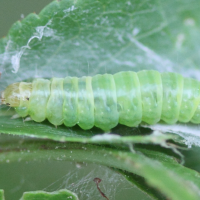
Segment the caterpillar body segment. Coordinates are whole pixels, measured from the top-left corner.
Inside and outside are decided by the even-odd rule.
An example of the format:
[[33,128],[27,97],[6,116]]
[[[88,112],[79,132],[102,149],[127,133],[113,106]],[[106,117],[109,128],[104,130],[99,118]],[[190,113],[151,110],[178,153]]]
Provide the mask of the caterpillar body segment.
[[77,116],[78,120],[77,122],[82,129],[91,129],[94,125],[94,100],[91,83],[92,79],[91,77],[83,77],[78,79],[78,99],[77,97],[78,107],[77,106],[78,111]]
[[119,120],[119,113],[117,109],[117,100],[115,82],[113,76],[114,75],[107,74],[103,75],[97,75],[92,78],[92,84],[94,99],[94,110],[95,126],[100,128],[104,130],[109,130],[117,125]]
[[142,120],[142,111],[141,94],[139,78],[138,79],[137,73],[133,72],[121,72],[123,73],[118,73],[113,75],[114,77],[116,89],[117,100],[117,104],[119,115],[119,123],[131,127],[135,127],[139,125],[137,124],[140,124]]
[[36,122],[41,122],[47,119],[53,124],[57,126],[63,124],[69,128],[77,124],[83,129],[90,129],[94,126],[98,127],[106,131],[111,129],[119,123],[131,127],[137,126],[143,121],[149,124],[154,124],[162,120],[169,124],[173,124],[178,121],[183,122],[187,122],[200,123],[200,82],[194,79],[188,78],[184,78],[179,74],[167,72],[163,74],[153,70],[146,70],[135,73],[131,71],[121,72],[111,75],[112,74],[97,75],[93,77],[80,77],[52,78],[51,80],[43,79],[36,79],[31,83],[20,82],[9,85],[1,95],[1,99],[2,103],[15,108],[16,112],[22,117],[29,116]]
[[142,121],[143,121],[149,124],[156,124],[161,119],[162,105],[163,91],[162,84],[161,75],[159,72],[155,71],[151,70],[153,71],[141,71],[137,73],[139,79],[140,85],[141,94],[142,114]]
[[63,104],[64,100],[63,95],[63,79],[61,78],[52,78],[50,82],[50,93],[47,101],[46,108],[46,117],[49,121],[51,123],[57,126],[63,124]]
[[200,84],[197,80],[191,79],[185,79],[184,82],[183,89],[181,106],[180,108],[179,121],[184,122],[189,122],[187,121],[195,122],[196,119],[198,124],[200,121],[196,116],[197,107],[199,106],[200,100]]
[[[41,122],[45,120],[47,117],[48,116],[46,110],[47,105],[50,95],[51,91],[50,89],[51,83],[49,80],[43,79],[35,79],[32,83],[32,89],[31,93],[29,97],[29,101],[25,101],[29,103],[29,104],[27,107],[26,105],[27,115],[30,115],[31,119],[32,119],[37,122]],[[19,83],[22,84],[23,82]],[[17,107],[20,108],[21,106]],[[19,112],[18,114],[20,115]]]
[[161,119],[167,123],[169,124],[173,124],[177,122],[179,120],[179,116],[180,108],[182,100],[183,86],[184,80],[182,76],[178,74],[174,73],[162,73],[161,75],[163,91],[163,99],[162,106]]
[[63,97],[64,98],[63,109],[64,122],[65,126],[70,127],[75,126],[78,121],[78,78],[74,77],[66,77],[63,82],[63,90],[65,91]]

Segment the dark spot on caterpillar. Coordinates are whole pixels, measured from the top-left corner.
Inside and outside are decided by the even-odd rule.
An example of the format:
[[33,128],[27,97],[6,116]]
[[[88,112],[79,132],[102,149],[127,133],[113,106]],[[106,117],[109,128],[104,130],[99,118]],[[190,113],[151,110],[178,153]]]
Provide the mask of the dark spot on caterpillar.
[[28,100],[29,102],[29,98],[25,98]]
[[108,200],[109,200],[107,196],[103,193],[99,187],[99,184],[102,180],[101,179],[96,177],[96,178],[93,179],[93,180],[96,184],[97,188],[101,195],[103,197]]

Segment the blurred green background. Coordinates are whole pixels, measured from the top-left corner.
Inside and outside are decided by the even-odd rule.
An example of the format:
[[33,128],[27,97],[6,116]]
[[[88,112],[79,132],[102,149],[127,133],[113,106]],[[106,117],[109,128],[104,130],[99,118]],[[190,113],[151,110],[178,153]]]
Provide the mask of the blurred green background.
[[51,0],[33,0],[35,1],[29,0],[0,0],[0,38],[6,36],[7,33],[12,24],[18,20],[20,20],[28,15],[29,13],[34,12],[37,14],[48,4],[53,1]]

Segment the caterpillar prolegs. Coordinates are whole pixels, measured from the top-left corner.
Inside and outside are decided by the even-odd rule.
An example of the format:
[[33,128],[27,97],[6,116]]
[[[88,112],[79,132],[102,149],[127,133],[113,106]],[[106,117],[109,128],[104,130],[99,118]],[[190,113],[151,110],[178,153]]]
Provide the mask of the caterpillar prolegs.
[[183,122],[187,122],[200,123],[200,82],[191,78],[184,78],[179,74],[167,72],[162,73],[152,70],[145,70],[137,72],[127,71],[117,73],[113,75],[109,74],[100,75],[96,75],[92,77],[86,76],[79,78],[75,77],[57,78],[53,78],[50,80],[38,78],[31,83],[22,82],[9,85],[2,93],[1,98],[2,103],[14,107],[19,116],[23,117],[30,116],[35,122],[42,122],[47,118],[49,122],[55,125],[59,125],[63,124],[69,128],[77,124],[83,129],[90,129],[94,126],[106,131],[111,129],[119,123],[131,127],[137,126],[143,121],[149,124],[154,124],[162,120],[169,124],[173,124],[178,121]]

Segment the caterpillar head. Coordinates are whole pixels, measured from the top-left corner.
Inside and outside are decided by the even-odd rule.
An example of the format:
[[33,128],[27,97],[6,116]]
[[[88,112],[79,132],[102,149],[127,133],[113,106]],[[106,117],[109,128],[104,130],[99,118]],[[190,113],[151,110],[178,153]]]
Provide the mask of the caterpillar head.
[[10,85],[1,93],[1,104],[5,104],[11,107],[16,107],[20,105],[20,97],[19,84],[21,83],[14,83]]

